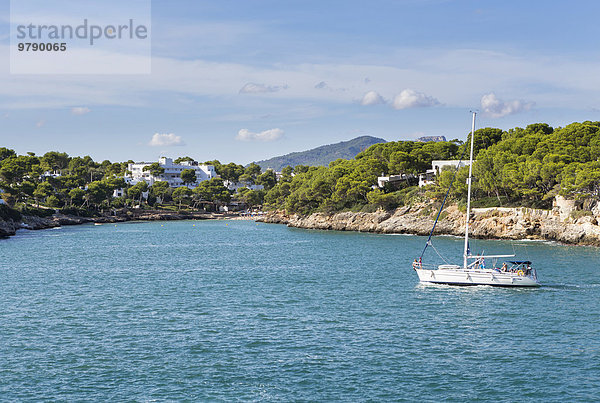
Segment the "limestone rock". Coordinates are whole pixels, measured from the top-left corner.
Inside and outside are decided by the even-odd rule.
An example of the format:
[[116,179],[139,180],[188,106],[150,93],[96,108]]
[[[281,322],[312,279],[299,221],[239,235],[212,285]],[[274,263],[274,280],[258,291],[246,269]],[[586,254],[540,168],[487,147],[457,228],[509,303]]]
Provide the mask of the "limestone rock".
[[[537,239],[552,240],[564,243],[600,246],[600,227],[596,216],[585,216],[574,221],[571,216],[571,212],[564,209],[542,210],[526,208],[487,208],[485,209],[473,209],[471,220],[470,231],[473,237],[499,239]],[[431,206],[423,204],[402,207],[390,212],[381,210],[371,213],[342,212],[333,214],[315,213],[308,216],[288,215],[281,211],[271,212],[258,221],[286,224],[293,227],[313,229],[343,230],[388,233],[408,233],[418,235],[428,235],[433,225],[437,212],[431,212]],[[466,216],[455,206],[449,206],[443,212],[433,234],[445,234],[463,236]]]

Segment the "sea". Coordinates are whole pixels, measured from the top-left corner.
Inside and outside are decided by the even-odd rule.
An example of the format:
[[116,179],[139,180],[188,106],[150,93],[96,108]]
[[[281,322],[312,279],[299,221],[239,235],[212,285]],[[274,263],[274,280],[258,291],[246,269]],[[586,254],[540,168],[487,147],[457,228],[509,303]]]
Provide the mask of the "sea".
[[[0,401],[379,401],[438,402],[442,401],[547,402],[600,401],[600,275],[599,248],[561,245],[553,242],[472,240],[472,253],[516,253],[519,259],[532,261],[543,287],[533,289],[420,285],[410,263],[424,251],[425,237],[295,229],[275,224],[220,220],[200,221],[139,222],[75,226],[37,231],[20,230],[16,236],[0,241]],[[435,237],[423,256],[423,263],[461,263],[463,239],[454,237]]]

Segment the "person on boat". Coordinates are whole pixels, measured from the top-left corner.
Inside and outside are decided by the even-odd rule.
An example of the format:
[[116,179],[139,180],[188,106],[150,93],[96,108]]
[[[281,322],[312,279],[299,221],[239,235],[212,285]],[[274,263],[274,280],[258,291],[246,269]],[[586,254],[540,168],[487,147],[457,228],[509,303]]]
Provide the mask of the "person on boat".
[[413,264],[412,263],[413,269],[417,269],[418,267],[418,262],[416,258],[415,257]]
[[507,269],[507,265],[506,262],[504,262],[501,268],[502,273],[503,272],[506,272],[508,268]]

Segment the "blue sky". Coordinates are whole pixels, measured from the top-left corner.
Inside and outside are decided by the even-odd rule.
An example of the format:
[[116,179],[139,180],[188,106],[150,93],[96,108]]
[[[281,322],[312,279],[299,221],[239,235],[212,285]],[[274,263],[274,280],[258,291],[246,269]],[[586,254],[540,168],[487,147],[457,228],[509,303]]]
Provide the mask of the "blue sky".
[[90,155],[97,160],[155,160],[161,155],[173,156],[189,155],[199,160],[215,159],[243,163],[367,135],[393,140],[413,139],[423,135],[444,135],[448,138],[464,138],[470,127],[470,109],[480,110],[478,125],[507,129],[543,121],[561,127],[574,121],[600,120],[600,26],[596,20],[600,4],[594,1],[554,2],[405,0],[387,1],[152,1],[152,73],[148,75],[18,75],[9,73],[9,1],[0,0],[0,145],[14,148],[18,153],[58,150],[74,155]]

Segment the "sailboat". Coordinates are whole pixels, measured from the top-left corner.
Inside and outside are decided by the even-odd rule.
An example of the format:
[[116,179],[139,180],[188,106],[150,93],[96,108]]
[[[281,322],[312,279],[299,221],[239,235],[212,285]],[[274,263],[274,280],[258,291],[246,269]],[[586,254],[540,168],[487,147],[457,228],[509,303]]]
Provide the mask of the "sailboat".
[[[436,267],[423,264],[422,259],[424,253],[428,246],[432,246],[431,239],[436,225],[447,198],[447,192],[421,256],[413,262],[413,268],[416,272],[421,283],[428,283],[458,285],[482,285],[512,287],[540,287],[535,269],[531,267],[531,261],[514,259],[515,254],[499,255],[475,255],[471,254],[469,243],[469,227],[470,221],[473,154],[476,112],[472,112],[472,128],[471,133],[469,174],[467,182],[468,188],[463,260],[462,266],[454,264],[444,264]],[[498,268],[495,263],[489,268],[485,268],[485,260],[496,262],[500,259],[511,259],[506,261]]]

